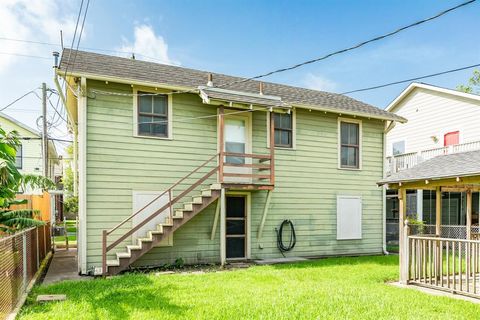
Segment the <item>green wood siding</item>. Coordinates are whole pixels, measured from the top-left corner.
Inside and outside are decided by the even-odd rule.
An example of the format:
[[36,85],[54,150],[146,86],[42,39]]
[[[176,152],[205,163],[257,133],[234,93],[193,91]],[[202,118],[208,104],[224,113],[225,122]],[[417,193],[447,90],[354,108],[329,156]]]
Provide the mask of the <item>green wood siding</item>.
[[[296,109],[296,150],[276,150],[276,184],[262,238],[257,240],[257,233],[263,211],[266,195],[265,191],[252,192],[251,225],[251,258],[281,257],[276,245],[275,228],[285,219],[293,220],[297,233],[297,246],[288,256],[317,256],[343,254],[369,254],[380,253],[382,249],[382,191],[374,183],[382,178],[383,121],[363,119],[362,156],[362,171],[338,170],[338,115],[301,109]],[[88,99],[87,119],[87,263],[89,267],[101,265],[101,230],[110,228],[132,213],[132,190],[143,190],[150,191],[163,190],[217,152],[217,126],[215,117],[187,121],[183,119],[217,114],[216,107],[203,104],[198,96],[191,94],[173,95],[173,140],[165,140],[133,137],[133,97],[97,95]],[[156,264],[171,263],[177,258],[182,258],[188,263],[219,261],[219,227],[213,242],[210,238],[216,202],[174,233],[173,247],[157,247],[141,259],[138,264]],[[336,194],[362,195],[363,204],[363,240],[336,240]],[[266,112],[253,112],[253,153],[267,153]],[[132,87],[125,85],[88,81],[87,87],[124,93],[132,93]]]

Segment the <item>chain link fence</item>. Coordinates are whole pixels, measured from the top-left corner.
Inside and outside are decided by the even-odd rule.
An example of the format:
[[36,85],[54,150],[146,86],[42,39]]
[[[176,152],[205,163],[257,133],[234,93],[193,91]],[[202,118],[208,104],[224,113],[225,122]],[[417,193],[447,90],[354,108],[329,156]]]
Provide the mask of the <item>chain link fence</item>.
[[51,246],[50,223],[42,226],[31,228],[10,236],[0,238],[0,319],[5,319],[8,315],[16,306],[18,302],[28,285],[35,275],[40,265],[51,250]]

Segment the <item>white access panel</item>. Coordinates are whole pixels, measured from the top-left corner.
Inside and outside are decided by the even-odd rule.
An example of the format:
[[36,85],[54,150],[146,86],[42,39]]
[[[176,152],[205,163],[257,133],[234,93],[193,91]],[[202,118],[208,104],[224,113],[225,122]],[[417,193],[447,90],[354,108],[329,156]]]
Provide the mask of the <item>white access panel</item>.
[[[133,191],[132,196],[132,202],[133,214],[139,210],[163,193],[163,191]],[[157,228],[157,224],[161,223],[165,223],[165,219],[170,215],[169,209],[165,210],[147,223],[132,235],[132,243],[137,245],[137,239],[140,238],[147,237],[147,232],[150,230],[154,230]],[[169,197],[167,192],[166,194],[153,202],[153,203],[143,210],[137,215],[132,218],[132,228],[134,227],[163,206],[168,203]],[[167,239],[159,243],[157,246],[173,246],[173,235],[170,235]]]
[[362,239],[362,200],[361,196],[355,196],[337,195],[337,240]]

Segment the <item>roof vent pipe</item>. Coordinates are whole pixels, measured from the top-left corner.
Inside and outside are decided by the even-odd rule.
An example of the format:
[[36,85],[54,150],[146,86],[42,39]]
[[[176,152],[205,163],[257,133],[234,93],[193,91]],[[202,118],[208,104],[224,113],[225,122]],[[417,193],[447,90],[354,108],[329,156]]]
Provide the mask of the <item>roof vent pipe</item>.
[[263,95],[264,93],[264,86],[263,82],[260,82],[259,85],[259,91],[260,95]]
[[53,68],[58,68],[58,62],[59,56],[59,52],[55,51],[52,54],[54,58],[54,64]]
[[208,76],[207,86],[209,87],[213,87],[213,77],[212,73],[209,73]]

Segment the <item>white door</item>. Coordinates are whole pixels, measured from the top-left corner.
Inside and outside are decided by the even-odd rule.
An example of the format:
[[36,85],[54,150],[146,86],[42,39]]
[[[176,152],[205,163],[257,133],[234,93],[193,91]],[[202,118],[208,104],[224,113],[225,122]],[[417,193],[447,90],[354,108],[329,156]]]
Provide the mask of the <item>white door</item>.
[[[251,140],[250,119],[250,115],[231,115],[225,114],[225,136],[224,138],[225,144],[224,148],[225,152],[240,153],[251,153]],[[252,163],[251,158],[231,156],[226,156],[225,159],[226,166],[224,168],[224,173],[241,174],[251,174],[252,172],[251,168],[242,167],[242,165]],[[251,177],[243,177],[241,176],[235,177],[224,176],[224,182],[245,183],[251,183]]]

